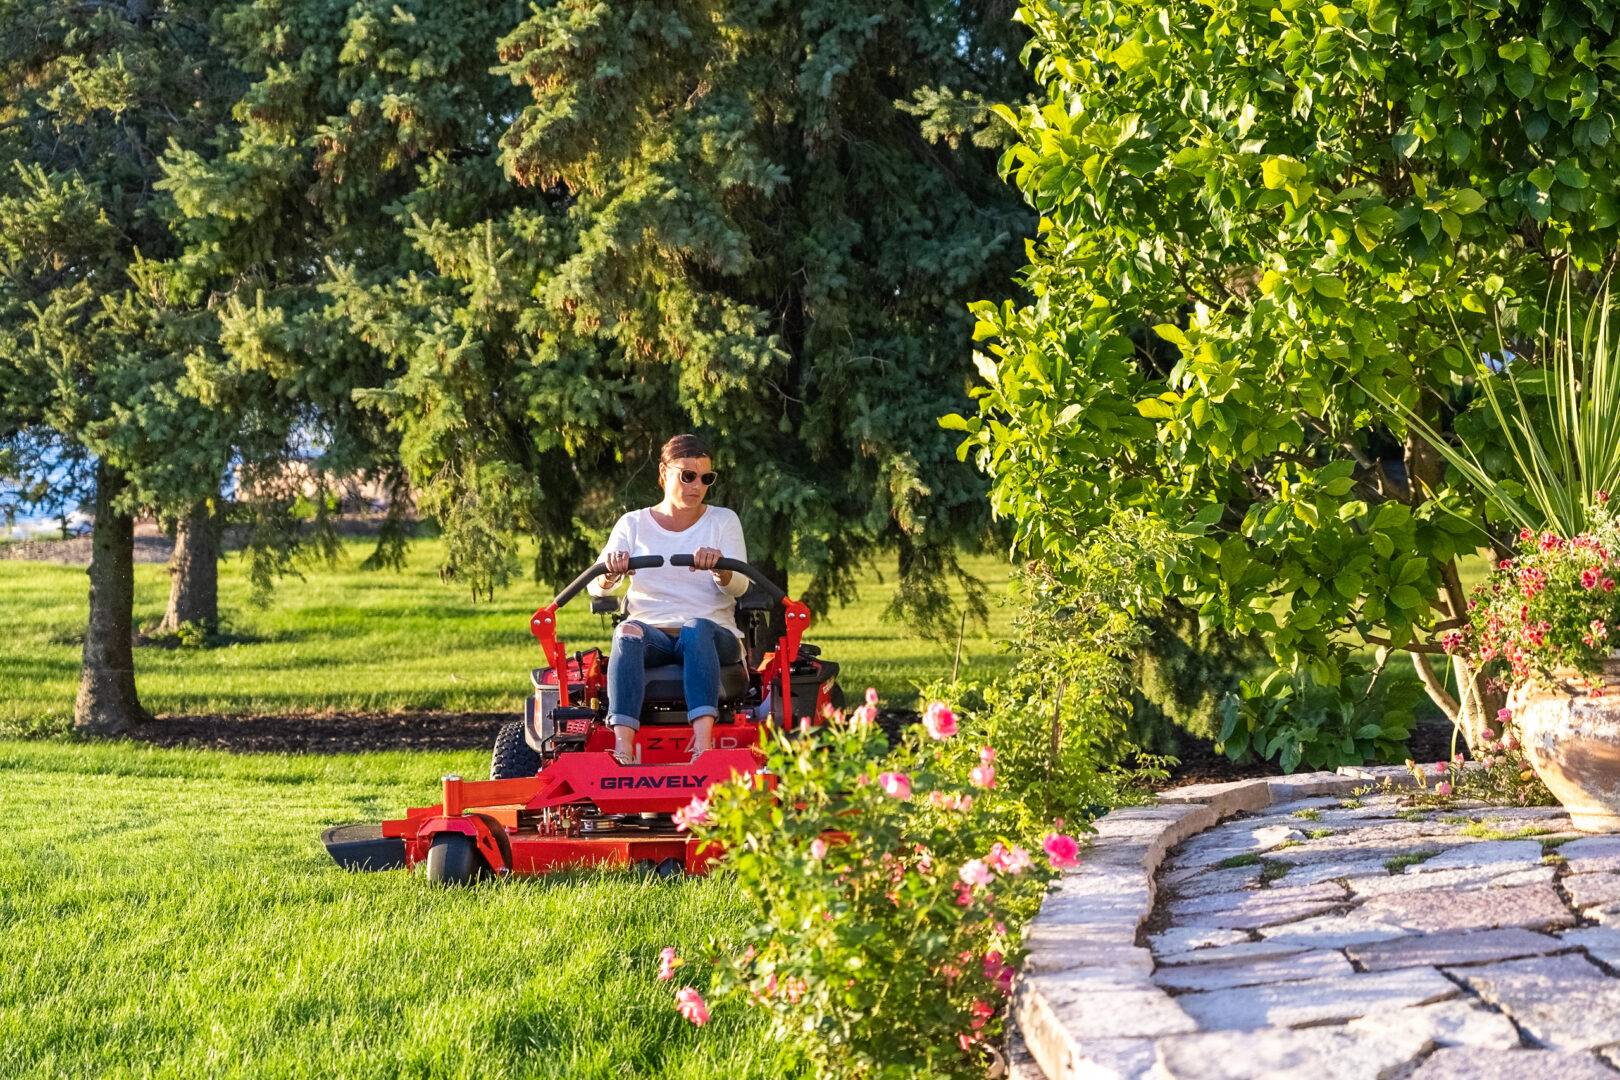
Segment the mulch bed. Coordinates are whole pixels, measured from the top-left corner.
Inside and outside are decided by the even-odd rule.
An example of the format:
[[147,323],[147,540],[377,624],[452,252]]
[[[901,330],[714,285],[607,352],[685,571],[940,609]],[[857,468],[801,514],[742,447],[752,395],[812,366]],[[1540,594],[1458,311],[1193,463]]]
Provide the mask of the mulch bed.
[[[238,752],[337,753],[398,749],[421,750],[485,749],[492,746],[499,726],[518,717],[515,712],[333,712],[260,716],[194,715],[160,717],[142,722],[128,732],[130,738],[162,747],[195,746]],[[1161,787],[1228,781],[1282,773],[1274,762],[1233,763],[1209,743],[1188,738],[1179,764]],[[1445,759],[1451,755],[1451,727],[1443,723],[1420,723],[1412,735],[1412,757],[1425,763]],[[894,739],[902,728],[919,720],[917,713],[904,710],[882,710],[878,724]]]
[[159,717],[139,723],[127,733],[130,738],[164,747],[193,746],[240,752],[334,753],[398,749],[419,750],[448,750],[492,747],[499,725],[516,718],[511,712],[468,713],[464,712],[337,712],[267,716],[192,715]]

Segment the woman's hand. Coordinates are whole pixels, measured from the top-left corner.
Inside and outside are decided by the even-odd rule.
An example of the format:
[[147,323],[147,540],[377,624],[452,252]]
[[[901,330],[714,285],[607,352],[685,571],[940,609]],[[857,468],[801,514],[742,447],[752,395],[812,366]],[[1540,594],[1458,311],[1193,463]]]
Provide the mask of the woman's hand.
[[603,588],[610,589],[616,586],[621,578],[634,572],[629,570],[630,553],[626,551],[617,551],[607,555],[605,562],[607,573],[603,575]]
[[723,588],[730,584],[732,577],[732,572],[727,570],[714,571],[715,565],[723,556],[721,551],[715,548],[703,547],[694,552],[692,565],[690,569],[694,572],[701,570],[712,570],[716,583]]

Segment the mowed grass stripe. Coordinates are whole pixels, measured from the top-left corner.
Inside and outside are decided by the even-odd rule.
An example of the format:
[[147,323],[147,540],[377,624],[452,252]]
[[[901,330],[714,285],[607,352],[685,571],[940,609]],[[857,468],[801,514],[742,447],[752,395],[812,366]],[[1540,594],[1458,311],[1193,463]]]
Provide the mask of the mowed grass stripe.
[[[475,603],[465,590],[439,580],[440,540],[413,543],[404,572],[358,570],[369,544],[350,540],[339,566],[308,569],[304,580],[284,580],[265,607],[251,606],[241,560],[231,556],[221,563],[221,606],[234,644],[204,650],[143,648],[135,654],[142,704],[157,714],[259,715],[330,710],[401,711],[436,710],[487,712],[516,710],[527,689],[527,671],[541,662],[527,619],[552,593],[527,580],[498,591],[493,599]],[[88,582],[82,568],[0,560],[0,610],[8,631],[0,640],[0,734],[53,734],[68,727],[78,675]],[[949,674],[956,642],[919,639],[880,617],[895,589],[894,574],[868,569],[861,578],[858,601],[817,614],[809,638],[843,666],[845,687],[856,692],[874,684],[892,705],[913,703],[916,687]],[[963,644],[963,677],[987,677],[1003,671],[1008,660],[998,643],[1007,637],[1011,612],[994,602],[990,627],[971,626]],[[606,645],[610,626],[580,598],[562,611],[562,635],[572,649]],[[137,623],[153,624],[161,617],[169,582],[164,566],[144,564],[136,568]],[[1008,564],[992,557],[971,557],[965,563],[997,599],[1006,592]]]
[[[351,874],[332,866],[317,838],[325,824],[380,816],[433,799],[438,774],[455,769],[475,776],[484,757],[470,752],[297,757],[161,750],[141,746],[0,742],[0,787],[6,791],[12,825],[0,861],[0,1076],[70,1076],[778,1076],[785,1067],[755,1018],[722,1010],[700,1031],[676,1016],[670,984],[655,981],[658,949],[671,944],[695,958],[712,935],[723,940],[743,924],[745,903],[722,878],[660,884],[622,873],[584,873],[445,892],[405,873]],[[681,973],[702,987],[702,964]]]

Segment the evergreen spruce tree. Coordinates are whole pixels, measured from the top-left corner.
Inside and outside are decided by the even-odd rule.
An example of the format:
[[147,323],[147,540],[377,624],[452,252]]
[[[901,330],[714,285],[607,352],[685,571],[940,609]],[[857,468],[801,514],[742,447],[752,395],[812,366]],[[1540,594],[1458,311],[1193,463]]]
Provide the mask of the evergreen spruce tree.
[[[996,176],[986,102],[1024,96],[1017,55],[1022,35],[1005,4],[840,1],[541,5],[499,44],[502,69],[532,96],[503,137],[505,170],[538,201],[464,233],[427,224],[415,234],[452,286],[427,299],[423,285],[345,294],[345,309],[373,340],[408,365],[379,398],[405,431],[408,460],[450,518],[510,525],[514,506],[553,522],[546,542],[577,549],[578,525],[650,499],[660,438],[687,428],[712,434],[724,480],[716,495],[743,513],[753,554],[783,581],[790,556],[813,571],[805,593],[814,602],[848,594],[858,565],[881,550],[898,549],[900,584],[892,611],[916,625],[942,626],[958,543],[982,538],[987,525],[982,486],[954,461],[952,442],[935,422],[963,399],[971,354],[965,303],[978,290],[1003,291],[1033,222]],[[465,443],[463,412],[489,408],[492,391],[511,445],[539,448],[549,465],[532,471],[499,444]],[[435,317],[405,318],[414,299]]]
[[[213,297],[220,326],[221,358],[205,379],[216,398],[241,404],[259,399],[267,381],[297,421],[299,440],[315,448],[313,479],[364,472],[380,476],[395,495],[390,508],[400,512],[414,501],[399,460],[401,433],[385,414],[356,400],[391,379],[392,354],[363,339],[341,307],[338,289],[409,287],[436,278],[433,264],[412,239],[415,220],[466,223],[527,198],[500,175],[497,139],[523,99],[510,80],[493,73],[495,39],[522,19],[522,6],[508,2],[395,3],[342,0],[248,0],[221,16],[222,35],[247,77],[230,129],[208,147],[178,147],[166,157],[162,188],[174,196],[184,248],[176,266],[193,295]],[[255,511],[248,555],[260,585],[287,565],[285,519]],[[266,443],[246,479],[257,492],[273,490],[277,461]],[[397,520],[385,528],[371,566],[397,561],[404,538]]]
[[449,573],[482,589],[513,574],[519,538],[538,540],[537,575],[557,582],[592,556],[595,533],[624,508],[653,498],[655,449],[668,434],[692,428],[713,435],[724,480],[714,495],[745,513],[753,553],[783,580],[790,555],[811,566],[810,599],[847,594],[860,560],[898,548],[902,582],[896,612],[938,626],[958,542],[981,537],[987,525],[980,481],[958,466],[934,418],[961,405],[970,364],[968,298],[1004,287],[1032,221],[995,174],[986,102],[1024,94],[1010,6],[945,3],[789,5],[406,3],[245,3],[226,20],[251,79],[229,144],[169,156],[167,186],[186,218],[187,266],[230,299],[222,307],[229,368],[274,371],[336,411],[346,394],[386,421],[421,508],[445,528]]
[[0,158],[9,164],[0,175],[0,444],[37,451],[11,458],[26,474],[18,482],[50,502],[54,463],[63,457],[93,461],[95,513],[89,607],[75,725],[87,732],[117,732],[139,715],[132,651],[132,533],[136,510],[185,507],[217,490],[229,450],[229,415],[200,405],[187,388],[197,350],[196,313],[175,305],[162,262],[174,251],[157,182],[164,147],[197,143],[210,133],[235,93],[235,77],[212,45],[208,4],[172,0],[84,3],[62,0],[0,0]]

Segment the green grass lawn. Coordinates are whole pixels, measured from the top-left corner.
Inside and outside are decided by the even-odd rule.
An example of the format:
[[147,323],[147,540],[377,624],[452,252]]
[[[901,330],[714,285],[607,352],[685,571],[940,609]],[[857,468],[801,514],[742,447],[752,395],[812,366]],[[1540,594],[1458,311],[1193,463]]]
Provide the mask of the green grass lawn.
[[[514,709],[527,689],[527,670],[541,662],[538,646],[528,631],[528,617],[551,593],[528,581],[498,591],[492,600],[473,602],[465,589],[443,583],[436,574],[443,548],[437,539],[413,543],[404,572],[359,570],[368,542],[351,541],[339,566],[308,569],[304,580],[285,580],[265,607],[251,607],[241,559],[227,558],[221,565],[221,608],[232,644],[208,649],[140,648],[135,655],[142,705],[158,714],[263,714],[326,710],[420,710],[497,711]],[[88,583],[82,568],[0,560],[0,587],[7,633],[0,640],[0,734],[49,734],[66,730],[76,689]],[[818,614],[808,638],[843,665],[842,683],[854,692],[874,684],[892,704],[913,702],[916,685],[949,675],[955,646],[924,640],[880,618],[894,588],[894,573],[865,573],[857,603]],[[993,602],[990,627],[969,627],[961,658],[964,678],[992,675],[1007,663],[996,642],[1006,637],[1009,611]],[[136,567],[136,623],[156,623],[167,597],[168,575],[159,564]],[[563,638],[574,649],[607,642],[608,623],[577,598],[561,618]],[[995,598],[1005,594],[1009,566],[1003,561],[981,556],[967,561]]]
[[[0,1077],[96,1076],[774,1077],[785,1070],[757,1019],[723,1008],[699,1031],[676,1015],[671,984],[654,979],[663,945],[695,957],[711,936],[723,941],[747,916],[741,895],[722,878],[657,883],[626,873],[585,873],[443,891],[406,872],[354,874],[332,865],[317,837],[325,824],[383,816],[436,798],[437,777],[448,770],[478,775],[484,752],[388,753],[327,757],[254,755],[54,741],[0,741],[0,779],[10,821],[0,869]],[[692,985],[705,986],[700,964],[682,970]]]

